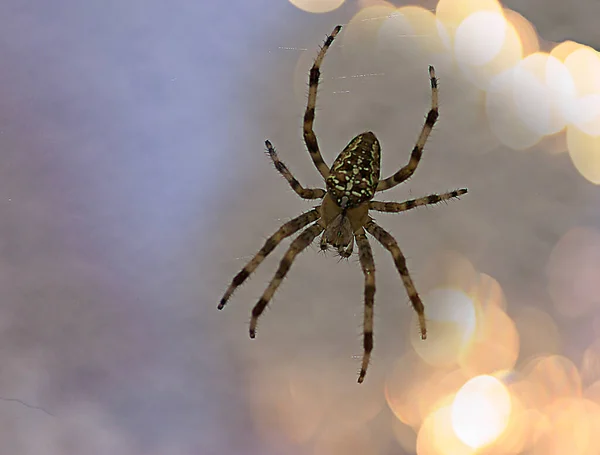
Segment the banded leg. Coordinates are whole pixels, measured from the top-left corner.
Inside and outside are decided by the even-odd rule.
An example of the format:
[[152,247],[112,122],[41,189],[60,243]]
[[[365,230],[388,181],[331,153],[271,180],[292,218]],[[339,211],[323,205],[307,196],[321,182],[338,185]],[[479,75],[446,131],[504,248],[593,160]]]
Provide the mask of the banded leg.
[[366,230],[390,252],[397,268],[400,274],[405,287],[414,309],[418,315],[422,340],[426,339],[426,325],[424,311],[424,306],[418,294],[408,271],[405,258],[393,236],[377,224],[371,219],[365,226]]
[[268,140],[265,142],[267,149],[267,153],[272,160],[276,169],[288,182],[294,191],[303,199],[319,199],[325,197],[326,191],[322,189],[305,189],[294,177],[287,167],[279,158],[272,144]]
[[326,39],[310,71],[309,80],[309,92],[307,106],[304,117],[303,126],[303,134],[306,145],[310,155],[317,169],[325,180],[329,174],[329,168],[325,163],[320,152],[317,139],[313,130],[313,126],[315,115],[316,99],[320,74],[320,66],[327,50],[330,46],[342,27],[338,25]]
[[369,210],[374,210],[382,212],[395,213],[409,210],[421,206],[430,205],[456,198],[467,193],[467,189],[460,189],[451,192],[440,194],[435,194],[420,198],[406,201],[400,203],[394,202],[370,201],[369,204]]
[[375,289],[375,267],[372,250],[362,226],[359,232],[355,237],[359,250],[359,257],[362,270],[365,278],[364,301],[365,306],[364,311],[364,330],[363,339],[364,351],[360,373],[358,379],[358,383],[363,383],[369,363],[371,352],[373,348],[373,313]]
[[393,175],[378,182],[377,191],[383,191],[389,189],[410,178],[416,169],[422,156],[424,146],[430,134],[439,115],[438,108],[438,97],[437,80],[435,74],[434,66],[429,66],[429,72],[432,95],[432,102],[430,110],[427,115],[426,120],[416,144],[412,151],[409,163]]
[[243,269],[233,278],[232,282],[226,291],[217,308],[221,311],[234,292],[256,269],[263,261],[277,246],[281,241],[295,233],[310,223],[316,221],[320,216],[318,207],[293,219],[283,225],[270,237],[266,240],[263,246]]
[[249,333],[250,337],[254,338],[258,318],[262,313],[272,298],[275,292],[287,274],[296,256],[309,246],[312,242],[324,229],[318,222],[305,230],[293,241],[282,259],[276,272],[273,278],[252,311]]

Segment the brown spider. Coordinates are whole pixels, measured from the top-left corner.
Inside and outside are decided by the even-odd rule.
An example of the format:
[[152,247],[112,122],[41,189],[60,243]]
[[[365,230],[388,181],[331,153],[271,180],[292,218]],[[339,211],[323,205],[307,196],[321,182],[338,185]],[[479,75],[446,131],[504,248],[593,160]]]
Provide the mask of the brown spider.
[[273,234],[245,267],[234,277],[217,308],[222,309],[234,292],[275,248],[284,239],[310,224],[291,244],[280,263],[274,277],[253,309],[249,331],[250,337],[254,339],[257,321],[289,270],[296,256],[310,245],[316,237],[322,233],[320,248],[325,251],[331,244],[341,257],[347,258],[351,255],[355,238],[358,246],[360,263],[365,279],[364,302],[364,353],[358,382],[363,383],[373,346],[373,311],[375,288],[375,267],[372,251],[365,232],[370,234],[391,253],[414,309],[418,315],[422,339],[426,338],[424,307],[407,269],[405,258],[395,239],[369,216],[368,210],[392,213],[402,212],[416,207],[445,201],[467,193],[467,188],[441,194],[436,194],[399,203],[372,201],[376,192],[387,190],[410,178],[416,169],[421,158],[424,145],[438,117],[438,103],[437,82],[433,66],[428,67],[432,92],[432,105],[407,165],[388,178],[380,181],[380,143],[372,131],[357,135],[343,150],[328,169],[321,155],[313,127],[317,91],[320,74],[320,66],[327,50],[341,29],[338,25],[327,38],[310,71],[308,101],[303,124],[304,140],[314,164],[325,180],[327,190],[304,188],[280,160],[270,141],[266,141],[267,151],[275,166],[299,196],[305,199],[322,199],[321,204],[284,224]]

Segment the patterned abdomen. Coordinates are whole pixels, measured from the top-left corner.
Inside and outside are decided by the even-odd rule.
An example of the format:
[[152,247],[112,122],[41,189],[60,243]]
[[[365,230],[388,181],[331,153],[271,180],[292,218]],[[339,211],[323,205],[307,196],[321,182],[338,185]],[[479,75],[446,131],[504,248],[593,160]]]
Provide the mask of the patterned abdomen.
[[380,144],[373,132],[365,132],[354,138],[344,149],[335,160],[331,168],[330,173],[326,180],[327,191],[335,202],[342,208],[353,208],[373,198],[379,181],[380,173]]

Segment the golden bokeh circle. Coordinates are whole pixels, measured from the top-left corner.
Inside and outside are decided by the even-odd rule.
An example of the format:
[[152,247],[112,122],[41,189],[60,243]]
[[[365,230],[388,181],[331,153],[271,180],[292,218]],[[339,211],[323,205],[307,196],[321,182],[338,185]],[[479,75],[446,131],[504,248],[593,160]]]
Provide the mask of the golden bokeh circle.
[[314,13],[325,13],[333,11],[338,8],[343,4],[345,0],[289,0],[291,4],[300,9],[307,12]]

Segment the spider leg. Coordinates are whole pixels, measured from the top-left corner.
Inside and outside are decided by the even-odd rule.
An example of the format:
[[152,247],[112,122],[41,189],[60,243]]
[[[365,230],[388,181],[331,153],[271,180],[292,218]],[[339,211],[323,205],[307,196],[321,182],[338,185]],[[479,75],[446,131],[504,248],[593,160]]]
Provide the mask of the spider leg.
[[304,188],[292,174],[284,163],[279,158],[275,150],[270,141],[265,141],[268,154],[272,160],[276,169],[288,182],[294,191],[303,199],[319,199],[325,197],[326,191],[318,188],[314,189]]
[[413,150],[408,164],[391,176],[378,182],[377,191],[383,191],[389,189],[410,178],[415,171],[421,158],[424,146],[430,134],[439,115],[438,108],[438,96],[437,81],[433,66],[429,66],[429,73],[432,92],[432,100],[431,107],[419,137]]
[[405,201],[400,203],[394,202],[370,201],[369,204],[369,210],[374,210],[382,212],[395,213],[409,210],[421,206],[434,204],[456,198],[468,192],[467,189],[460,189],[451,192],[440,194],[434,194],[424,197]]
[[315,114],[316,99],[320,74],[320,66],[327,50],[330,46],[342,27],[338,25],[326,39],[310,71],[309,80],[309,92],[307,106],[304,117],[303,126],[303,134],[306,145],[314,164],[325,180],[329,174],[329,168],[325,163],[320,152],[317,139],[313,129]]
[[364,332],[363,339],[364,351],[360,373],[358,379],[358,383],[363,383],[369,363],[371,352],[373,348],[373,312],[375,289],[375,267],[372,250],[363,228],[361,227],[360,231],[355,235],[357,244],[359,249],[359,257],[362,270],[365,278],[364,299]]
[[250,337],[254,338],[258,319],[272,298],[275,292],[287,274],[296,256],[309,246],[312,242],[325,228],[320,224],[316,223],[304,230],[292,243],[282,259],[276,272],[273,278],[264,292],[262,296],[252,310],[249,332]]
[[256,269],[262,262],[277,246],[282,240],[290,236],[312,222],[316,221],[320,216],[318,207],[293,219],[283,225],[270,237],[266,240],[263,246],[243,269],[233,278],[232,282],[226,291],[223,297],[218,305],[218,309],[222,309],[234,292]]
[[390,252],[397,268],[400,274],[405,287],[414,309],[418,315],[422,339],[426,339],[426,325],[424,311],[424,306],[411,278],[408,271],[405,258],[396,241],[393,236],[381,227],[371,219],[365,226],[366,230]]

